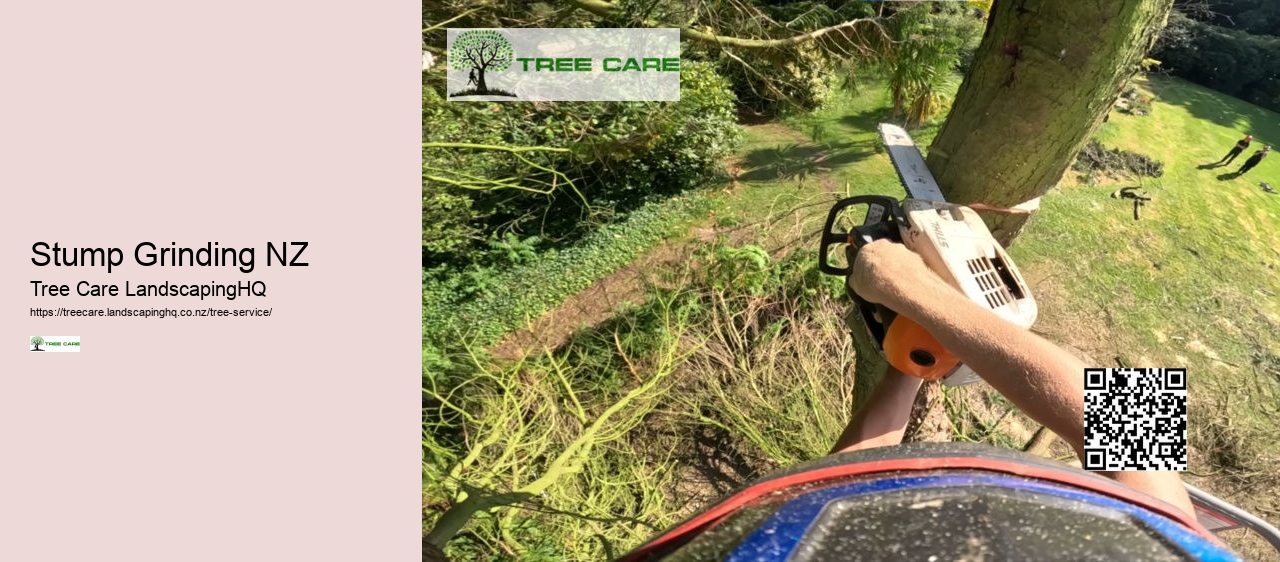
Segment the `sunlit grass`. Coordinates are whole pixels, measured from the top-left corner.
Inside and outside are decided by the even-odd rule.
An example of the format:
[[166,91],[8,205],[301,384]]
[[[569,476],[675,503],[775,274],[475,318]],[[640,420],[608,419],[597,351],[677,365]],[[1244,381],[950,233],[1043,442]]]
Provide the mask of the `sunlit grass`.
[[[747,143],[735,161],[737,181],[714,199],[714,214],[704,224],[713,234],[678,267],[653,274],[665,280],[641,304],[622,310],[611,321],[582,331],[561,347],[511,365],[493,365],[477,354],[476,383],[444,382],[427,401],[441,413],[428,420],[423,507],[430,524],[467,496],[464,484],[497,493],[538,492],[479,514],[463,527],[448,549],[460,559],[595,559],[615,556],[749,478],[824,453],[848,418],[848,403],[860,389],[850,373],[851,346],[838,317],[846,302],[837,281],[812,272],[818,231],[831,201],[858,193],[905,196],[874,127],[887,119],[888,97],[881,86],[866,84],[815,113],[749,128]],[[1114,113],[1095,136],[1103,144],[1149,155],[1165,164],[1165,176],[1141,184],[1155,199],[1135,222],[1130,201],[1109,198],[1112,191],[1136,181],[1087,186],[1070,170],[1010,250],[1042,306],[1036,330],[1102,366],[1188,367],[1190,375],[1193,481],[1274,521],[1280,487],[1280,326],[1280,252],[1276,248],[1280,196],[1263,193],[1255,183],[1280,179],[1280,160],[1268,159],[1244,178],[1218,181],[1221,170],[1201,170],[1249,131],[1262,143],[1280,141],[1280,116],[1179,80],[1139,81],[1156,98],[1152,116],[1134,117]],[[1020,448],[1036,426],[987,389],[971,386],[942,395],[953,440]],[[926,148],[941,119],[913,132],[918,144]],[[565,459],[578,469],[553,474],[557,459]],[[609,411],[596,433],[587,431]]]

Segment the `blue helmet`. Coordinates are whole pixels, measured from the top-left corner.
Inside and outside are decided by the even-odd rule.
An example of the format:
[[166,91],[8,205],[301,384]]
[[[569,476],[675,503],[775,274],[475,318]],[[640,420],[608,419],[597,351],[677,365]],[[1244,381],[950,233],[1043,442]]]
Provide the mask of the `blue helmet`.
[[627,560],[716,561],[954,560],[1240,560],[1212,534],[1183,511],[1105,478],[1032,455],[980,445],[953,443],[916,443],[835,455],[800,465],[751,484],[623,557]]

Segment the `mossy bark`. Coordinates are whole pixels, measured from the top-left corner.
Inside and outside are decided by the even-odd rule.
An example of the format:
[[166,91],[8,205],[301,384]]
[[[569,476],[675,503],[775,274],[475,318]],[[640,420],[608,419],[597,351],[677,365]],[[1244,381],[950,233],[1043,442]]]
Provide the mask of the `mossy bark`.
[[[927,164],[949,201],[962,204],[979,203],[1010,207],[1041,196],[1057,184],[1076,155],[1103,120],[1164,27],[1173,0],[1111,0],[1096,2],[1057,0],[995,0],[975,61],[958,91],[951,112],[928,151]],[[1020,231],[1028,215],[987,216],[995,236],[1007,245]]]
[[846,324],[850,326],[852,344],[855,350],[854,371],[854,393],[851,413],[855,413],[865,407],[875,389],[884,378],[888,364],[883,354],[872,337],[861,324],[862,320],[855,307],[850,307],[848,314],[852,315],[852,322],[847,317]]

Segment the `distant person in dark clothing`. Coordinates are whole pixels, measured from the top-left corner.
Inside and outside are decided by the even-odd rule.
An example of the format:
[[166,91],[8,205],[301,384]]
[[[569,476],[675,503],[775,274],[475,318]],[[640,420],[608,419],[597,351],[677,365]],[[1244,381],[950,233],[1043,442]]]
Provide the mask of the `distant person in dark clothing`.
[[1268,154],[1271,149],[1271,146],[1266,146],[1261,150],[1260,150],[1246,160],[1244,164],[1234,175],[1238,177],[1256,166]]
[[1216,165],[1228,165],[1240,154],[1250,146],[1253,137],[1248,135],[1236,143],[1236,144],[1223,159],[1219,161]]

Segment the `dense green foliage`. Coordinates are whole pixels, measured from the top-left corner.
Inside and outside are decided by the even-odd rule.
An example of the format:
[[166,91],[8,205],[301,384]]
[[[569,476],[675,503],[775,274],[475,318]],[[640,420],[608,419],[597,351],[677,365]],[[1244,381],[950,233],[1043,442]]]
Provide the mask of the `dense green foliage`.
[[[834,51],[813,44],[794,49],[740,50],[703,48],[697,54],[717,61],[720,72],[731,80],[733,91],[742,106],[754,112],[771,114],[783,109],[810,110],[823,105],[834,94],[838,79],[835,69],[839,68],[841,60],[855,53],[848,51]],[[758,1],[756,8],[769,19],[781,25],[770,34],[784,36],[811,31],[843,22],[872,16],[876,13],[869,3],[829,0],[792,2],[779,0]],[[751,36],[759,35],[763,30],[751,29]]]
[[949,102],[947,83],[954,79],[955,70],[966,70],[981,37],[983,20],[965,6],[945,5],[939,8],[921,7],[899,11],[885,26],[893,41],[884,56],[878,60],[886,78],[892,101],[894,115],[905,118],[908,125],[919,126],[932,117],[944,112]]
[[835,62],[823,52],[813,48],[802,48],[784,51],[769,51],[749,56],[750,62],[728,52],[722,52],[718,58],[718,70],[731,81],[734,94],[746,109],[761,114],[774,114],[786,109],[805,111],[819,107],[830,99],[836,79],[831,70]]
[[689,196],[654,201],[628,214],[625,220],[604,226],[571,247],[535,254],[531,248],[536,241],[512,236],[492,241],[491,265],[473,265],[461,270],[439,266],[425,270],[423,280],[424,376],[434,377],[450,368],[449,352],[469,343],[484,345],[493,343],[504,334],[525,325],[568,297],[589,287],[593,282],[630,262],[651,246],[674,234],[691,219],[706,214],[710,201],[696,193]]
[[[489,343],[629,261],[697,212],[697,204],[671,197],[703,184],[721,172],[723,159],[740,143],[729,86],[707,63],[683,64],[680,102],[603,103],[451,103],[443,100],[433,83],[424,84],[423,135],[433,145],[423,150],[424,365],[441,364],[446,350],[468,340]],[[437,146],[444,143],[532,149],[526,152]]]
[[583,236],[612,215],[625,213],[655,194],[673,194],[698,185],[715,176],[721,168],[721,161],[738,144],[740,134],[727,84],[707,63],[686,63],[681,70],[681,100],[677,102],[517,103],[451,103],[442,99],[439,83],[426,83],[423,89],[423,138],[432,143],[452,143],[501,147],[519,147],[527,152],[512,153],[493,149],[432,146],[423,149],[423,190],[424,260],[429,264],[472,263],[483,258],[487,240],[509,231],[538,235],[548,246]]
[[975,54],[986,28],[986,10],[968,5],[942,3],[937,6],[931,21],[933,32],[944,37],[950,49],[954,50],[957,61],[957,69],[962,73],[967,72],[973,62]]
[[[956,70],[966,71],[985,28],[985,3],[885,4],[835,0],[792,1],[766,0],[741,4],[759,12],[741,35],[756,38],[787,37],[853,21],[866,23],[843,34],[856,39],[836,46],[817,41],[788,48],[744,49],[729,45],[690,44],[686,55],[716,62],[718,71],[729,79],[741,107],[760,116],[804,112],[821,107],[835,96],[842,85],[856,83],[865,76],[903,70],[924,75],[929,86],[911,88],[914,95],[920,90],[933,91]],[[919,107],[943,108],[939,96],[917,95]]]
[[[1151,56],[1161,62],[1161,67],[1181,77],[1269,109],[1280,110],[1280,37],[1273,35],[1256,35],[1243,30],[1255,27],[1244,25],[1234,29],[1200,21],[1176,12],[1170,16],[1168,26],[1161,35]],[[1252,19],[1241,19],[1240,23],[1260,21]],[[1280,12],[1280,3],[1271,3],[1276,9]]]

